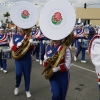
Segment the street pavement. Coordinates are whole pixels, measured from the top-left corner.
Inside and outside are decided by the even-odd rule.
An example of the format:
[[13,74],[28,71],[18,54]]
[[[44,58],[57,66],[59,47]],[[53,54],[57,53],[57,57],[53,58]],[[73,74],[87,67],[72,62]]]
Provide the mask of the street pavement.
[[[31,98],[27,98],[25,93],[24,86],[24,79],[22,76],[21,86],[20,84],[19,91],[19,95],[17,96],[15,96],[13,92],[14,92],[15,80],[15,67],[14,60],[12,59],[8,59],[7,62],[7,67],[8,73],[4,74],[1,70],[0,73],[0,100],[51,100],[52,95],[50,91],[50,86],[49,81],[45,79],[43,75],[41,75],[41,74],[43,70],[43,66],[38,64],[40,63],[35,61],[35,57],[33,57],[33,64],[31,74],[31,80],[30,89],[32,96]],[[81,56],[81,52],[80,54],[77,61],[75,63],[73,60],[70,70],[70,80],[69,89],[67,95],[66,100],[98,100],[99,96],[99,93],[97,81],[97,76],[95,72],[95,68],[91,62],[90,58],[89,57],[88,53],[86,53],[86,57],[87,63],[84,63],[86,64],[80,62]],[[72,54],[74,55],[76,50],[74,49],[72,49]]]

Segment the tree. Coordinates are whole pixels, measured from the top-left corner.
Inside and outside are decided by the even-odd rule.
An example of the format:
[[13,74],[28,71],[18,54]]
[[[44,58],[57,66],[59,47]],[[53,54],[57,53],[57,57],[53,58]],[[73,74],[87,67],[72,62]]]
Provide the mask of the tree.
[[8,19],[6,19],[6,23],[8,23]]
[[3,20],[1,20],[2,25],[3,24]]
[[7,17],[7,20],[10,15],[9,12],[6,12],[6,14],[4,14],[4,17]]
[[9,15],[10,16],[9,12],[6,12],[6,14],[4,14],[4,17],[7,17],[6,22],[6,23],[10,22],[8,20]]

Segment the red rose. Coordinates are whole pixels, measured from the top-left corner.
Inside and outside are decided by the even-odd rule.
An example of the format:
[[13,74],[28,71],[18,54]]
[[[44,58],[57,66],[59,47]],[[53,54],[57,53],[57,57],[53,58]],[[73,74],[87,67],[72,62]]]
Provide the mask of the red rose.
[[60,12],[56,12],[54,15],[54,20],[59,21],[60,21],[60,20],[62,17]]
[[28,16],[29,14],[30,13],[26,10],[25,10],[21,13],[25,16]]

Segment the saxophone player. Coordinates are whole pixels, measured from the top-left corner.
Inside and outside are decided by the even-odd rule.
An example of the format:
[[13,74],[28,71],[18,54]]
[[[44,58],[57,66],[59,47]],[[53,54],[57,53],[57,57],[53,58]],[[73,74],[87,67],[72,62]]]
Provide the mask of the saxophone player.
[[[74,27],[76,19],[75,9],[72,6],[67,0],[52,0],[44,6],[40,15],[40,26],[41,30],[46,37],[52,40],[51,43],[46,46],[46,48],[44,58],[44,67],[45,67],[42,73],[42,75],[45,71],[45,78],[50,80],[49,81],[51,86],[52,97],[52,100],[65,100],[69,84],[70,78],[70,73],[69,71],[72,60],[72,55],[70,50],[69,47],[73,40],[74,35],[72,31]],[[71,13],[69,13],[69,8],[71,11]],[[62,3],[62,7],[61,5]],[[54,4],[56,5],[53,5]]]
[[[34,48],[33,41],[32,39],[29,39],[29,41],[31,44],[30,48],[29,49],[23,57],[17,60],[15,58],[15,67],[16,79],[16,83],[14,93],[16,95],[18,95],[19,91],[19,87],[21,82],[22,74],[24,75],[25,85],[25,89],[27,98],[31,97],[30,88],[30,77],[31,73],[32,61],[31,50],[35,49]],[[23,41],[29,38],[29,37],[27,34],[26,36],[22,29],[18,27],[18,34],[13,35],[12,39],[14,39],[10,42],[10,46],[12,49],[12,51],[16,51],[21,45]]]
[[[51,87],[52,96],[52,100],[65,100],[69,84],[70,78],[70,71],[69,73],[70,65],[72,60],[72,56],[70,55],[72,55],[70,50],[69,47],[66,47],[66,50],[64,55],[61,61],[60,62],[59,66],[55,68],[53,68],[54,75],[49,79],[49,80]],[[46,47],[46,49],[44,57],[44,67],[46,67],[47,63],[48,62],[46,62],[48,58],[52,57],[54,53],[56,53],[58,51],[62,50],[62,45],[61,40],[52,40],[49,46],[48,44]]]

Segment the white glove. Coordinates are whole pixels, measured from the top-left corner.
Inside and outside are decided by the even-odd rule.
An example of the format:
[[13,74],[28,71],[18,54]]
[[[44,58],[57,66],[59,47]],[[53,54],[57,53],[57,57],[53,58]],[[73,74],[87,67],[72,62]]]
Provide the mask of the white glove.
[[34,43],[33,40],[34,39],[29,39],[29,41],[32,45]]
[[24,39],[27,39],[27,35],[26,36],[25,34]]
[[51,57],[47,57],[45,53],[44,58],[44,60],[46,60]]
[[60,70],[60,66],[57,67],[52,69],[54,73],[55,72],[58,72]]
[[22,43],[24,40],[21,41],[21,42]]
[[14,44],[13,45],[13,40],[11,39],[9,43],[10,48],[12,48]]
[[17,49],[20,45],[21,47],[22,42],[18,42],[17,45]]
[[42,43],[45,44],[45,40],[44,39]]
[[37,45],[39,42],[40,41],[37,41]]
[[50,42],[51,41],[47,40],[47,44],[50,44]]
[[36,41],[33,41],[33,44],[36,44]]

